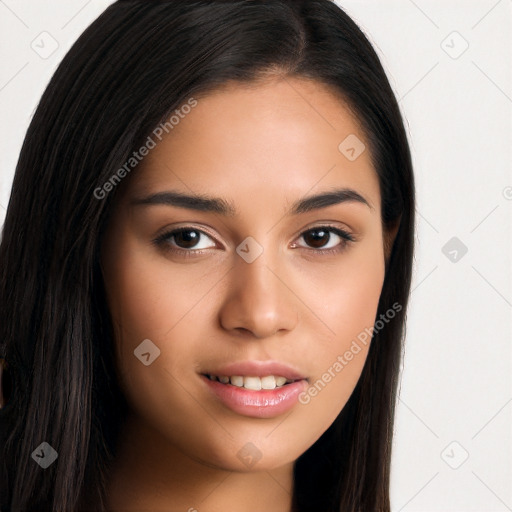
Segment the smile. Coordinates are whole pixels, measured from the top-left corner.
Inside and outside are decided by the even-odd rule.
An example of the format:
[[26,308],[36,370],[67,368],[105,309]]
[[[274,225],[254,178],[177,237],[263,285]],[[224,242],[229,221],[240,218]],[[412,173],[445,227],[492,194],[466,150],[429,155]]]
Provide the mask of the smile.
[[262,377],[254,376],[220,376],[206,375],[210,380],[219,382],[223,384],[230,384],[237,387],[255,391],[266,390],[273,390],[279,388],[296,381],[282,376],[278,376],[270,375]]

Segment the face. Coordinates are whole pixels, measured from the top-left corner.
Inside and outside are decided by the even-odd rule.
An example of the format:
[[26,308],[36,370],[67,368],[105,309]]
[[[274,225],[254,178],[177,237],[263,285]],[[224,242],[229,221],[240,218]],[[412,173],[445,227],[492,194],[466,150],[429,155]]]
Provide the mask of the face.
[[[318,82],[287,78],[249,87],[232,83],[200,99],[160,140],[153,134],[156,145],[121,186],[112,217],[102,243],[102,265],[108,301],[116,331],[116,351],[120,383],[135,417],[188,457],[212,467],[250,472],[249,460],[257,460],[258,469],[278,468],[297,459],[327,430],[347,402],[361,374],[369,346],[358,341],[358,335],[373,326],[385,274],[379,183],[361,127],[340,98]],[[178,194],[218,201],[187,201]],[[205,376],[233,377],[227,384]],[[244,388],[272,388],[284,380],[289,381],[276,389],[251,390]]]

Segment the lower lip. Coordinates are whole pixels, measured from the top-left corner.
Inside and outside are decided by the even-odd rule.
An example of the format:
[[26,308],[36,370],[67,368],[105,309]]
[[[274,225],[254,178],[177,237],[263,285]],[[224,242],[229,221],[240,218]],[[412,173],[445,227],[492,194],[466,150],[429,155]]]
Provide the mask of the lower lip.
[[211,380],[202,374],[201,377],[209,388],[223,404],[233,411],[241,415],[260,418],[271,418],[282,414],[290,410],[298,401],[298,396],[307,388],[307,381],[303,380],[297,381],[272,390],[267,390],[255,391]]

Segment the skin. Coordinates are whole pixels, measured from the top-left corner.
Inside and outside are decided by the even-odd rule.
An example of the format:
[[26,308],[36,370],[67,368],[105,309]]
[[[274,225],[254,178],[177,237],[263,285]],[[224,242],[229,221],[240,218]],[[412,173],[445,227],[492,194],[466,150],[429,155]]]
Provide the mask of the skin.
[[[337,147],[351,133],[368,145],[358,122],[338,95],[317,81],[293,78],[279,78],[250,86],[230,83],[198,100],[198,105],[147,155],[136,170],[120,185],[113,215],[102,243],[102,270],[115,329],[119,379],[132,411],[124,428],[109,486],[109,510],[129,510],[220,512],[224,510],[290,512],[293,462],[327,430],[345,405],[359,379],[370,345],[365,346],[307,405],[296,403],[291,411],[271,418],[256,418],[234,413],[211,395],[198,373],[228,362],[272,359],[290,364],[314,383],[347,351],[360,332],[373,326],[385,273],[385,240],[390,247],[396,232],[382,232],[379,183],[368,149],[352,162]],[[239,212],[234,218],[167,205],[131,205],[132,200],[171,189],[220,197],[232,203]],[[294,201],[342,186],[358,191],[370,205],[349,201],[297,215],[286,214]],[[206,231],[195,245],[204,252],[189,258],[165,250],[165,246],[192,252],[196,246],[169,237],[163,247],[151,243],[158,235],[183,226]],[[162,351],[150,366],[144,366],[132,352],[144,339],[150,339]],[[247,263],[235,250],[250,235],[265,249],[253,263]],[[327,225],[348,231],[356,240],[343,247],[343,240],[331,231],[315,245],[309,230]],[[248,441],[257,447],[262,458],[250,468],[236,454]],[[335,254],[314,253],[324,248],[342,248]]]

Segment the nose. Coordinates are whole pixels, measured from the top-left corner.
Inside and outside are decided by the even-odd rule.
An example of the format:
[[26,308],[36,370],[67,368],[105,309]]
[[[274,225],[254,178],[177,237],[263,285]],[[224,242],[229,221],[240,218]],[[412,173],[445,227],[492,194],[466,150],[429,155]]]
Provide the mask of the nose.
[[228,276],[229,282],[227,295],[219,311],[220,322],[223,328],[231,333],[261,339],[273,336],[281,331],[281,335],[294,329],[298,322],[298,317],[297,301],[286,278],[275,264],[270,267],[264,253],[253,262],[249,263],[238,257],[234,266]]

